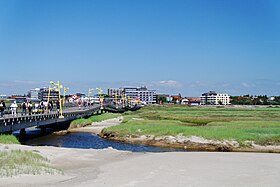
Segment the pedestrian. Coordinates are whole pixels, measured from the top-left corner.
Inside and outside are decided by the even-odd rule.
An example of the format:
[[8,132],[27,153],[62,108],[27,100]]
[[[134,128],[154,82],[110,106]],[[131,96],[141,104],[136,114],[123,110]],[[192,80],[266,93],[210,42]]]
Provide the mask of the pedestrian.
[[0,106],[0,117],[3,118],[4,117],[4,113],[6,106],[4,101],[2,100],[1,99]]
[[81,104],[82,104],[80,100],[78,102],[79,111],[81,108]]
[[58,114],[60,111],[60,103],[58,99],[56,103],[57,110]]
[[11,108],[12,116],[16,116],[16,113],[18,105],[17,104],[15,100],[11,105],[10,108]]
[[34,106],[34,112],[36,115],[39,111],[39,105],[40,107],[39,103],[35,103]]
[[53,103],[54,102],[50,101],[50,112],[53,108]]
[[48,113],[50,113],[52,108],[51,107],[51,103],[49,101],[47,104],[47,109]]
[[32,109],[33,107],[31,102],[30,101],[27,105],[28,111],[30,116],[32,113]]
[[20,114],[24,115],[22,114],[26,115],[26,110],[27,106],[26,101],[24,101],[21,106],[22,106],[22,113]]

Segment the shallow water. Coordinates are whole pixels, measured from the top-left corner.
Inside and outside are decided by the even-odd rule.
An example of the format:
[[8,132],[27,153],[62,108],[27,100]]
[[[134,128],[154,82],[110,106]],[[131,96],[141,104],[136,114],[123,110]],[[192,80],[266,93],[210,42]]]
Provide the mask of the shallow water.
[[[182,151],[184,150],[170,148],[166,148],[151,146],[136,144],[131,144],[113,141],[104,139],[98,136],[91,133],[83,132],[74,132],[76,133],[71,133],[63,135],[58,135],[52,134],[31,139],[27,140],[26,141],[21,143],[26,145],[41,146],[50,146],[70,148],[98,149],[102,149],[106,148],[111,147],[118,150],[122,150],[136,152],[175,152]],[[40,131],[38,130],[34,130],[32,131],[27,131],[27,137],[30,136],[34,135]]]

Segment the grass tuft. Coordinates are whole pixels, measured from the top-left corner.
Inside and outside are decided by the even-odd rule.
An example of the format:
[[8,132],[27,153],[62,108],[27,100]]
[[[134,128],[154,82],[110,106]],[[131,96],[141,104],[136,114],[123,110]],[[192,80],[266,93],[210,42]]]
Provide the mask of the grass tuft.
[[54,174],[61,173],[63,172],[59,170],[49,166],[49,161],[45,158],[38,154],[31,151],[13,150],[9,150],[11,151],[1,151],[0,154],[0,177],[11,177],[16,175],[25,174],[37,175],[40,174]]

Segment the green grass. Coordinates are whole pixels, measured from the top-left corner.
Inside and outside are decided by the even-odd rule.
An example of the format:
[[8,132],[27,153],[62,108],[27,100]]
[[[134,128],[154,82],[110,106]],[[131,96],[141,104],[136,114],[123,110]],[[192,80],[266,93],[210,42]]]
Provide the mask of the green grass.
[[103,113],[105,114],[95,115],[90,116],[92,117],[86,118],[80,118],[75,120],[71,122],[70,128],[74,128],[81,127],[88,125],[91,125],[93,121],[94,122],[98,122],[103,121],[109,119],[115,118],[121,116],[120,114],[114,113]]
[[[146,107],[134,113],[126,113],[124,116],[124,120],[123,124],[105,129],[104,132],[109,133],[113,133],[119,136],[134,135],[136,136],[141,135],[168,136],[168,135],[175,136],[180,134],[186,136],[199,136],[207,139],[224,140],[235,140],[241,143],[245,141],[254,141],[259,144],[265,145],[280,144],[280,108],[223,108],[189,107],[177,105],[172,105],[170,106],[156,106]],[[134,118],[142,118],[145,120],[134,120]]]
[[10,135],[0,134],[0,143],[5,144],[20,144],[20,143],[16,137],[12,135]]
[[51,174],[62,173],[61,171],[49,166],[49,161],[45,158],[38,154],[31,151],[11,150],[9,151],[1,151],[0,154],[0,177],[11,177],[16,175],[25,174],[30,174],[34,175],[43,174]]

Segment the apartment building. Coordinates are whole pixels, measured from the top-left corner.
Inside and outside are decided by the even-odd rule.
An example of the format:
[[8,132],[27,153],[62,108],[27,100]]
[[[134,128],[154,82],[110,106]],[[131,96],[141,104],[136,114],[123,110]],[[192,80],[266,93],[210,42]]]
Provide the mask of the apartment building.
[[108,89],[108,95],[112,97],[113,96],[116,94],[119,96],[123,94],[124,94],[128,97],[135,99],[138,99],[144,103],[148,104],[152,104],[156,103],[156,91],[154,90],[148,90],[147,87],[143,86],[145,87],[127,87],[116,89],[111,89],[113,88]]
[[55,101],[59,99],[59,92],[55,90],[52,90],[52,88],[49,92],[49,88],[43,87],[45,88],[40,88],[40,90],[38,94],[38,99],[42,101],[48,101],[48,96],[50,100],[51,101]]
[[36,89],[32,89],[28,92],[27,96],[32,100],[38,100],[39,98],[39,96],[40,88],[34,88]]
[[200,98],[201,102],[201,105],[229,105],[230,103],[230,96],[227,94],[216,93],[215,91],[211,91],[206,93],[205,94],[204,92]]
[[108,94],[110,97],[114,97],[116,94],[118,97],[122,96],[123,92],[124,93],[122,88],[117,89],[111,88],[108,89]]

